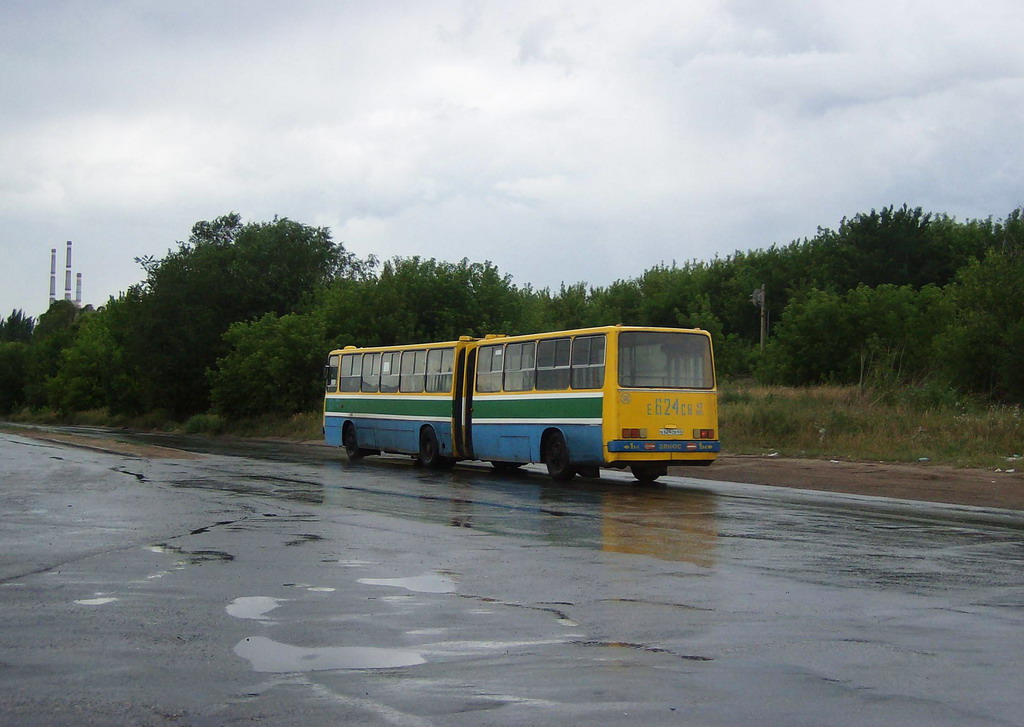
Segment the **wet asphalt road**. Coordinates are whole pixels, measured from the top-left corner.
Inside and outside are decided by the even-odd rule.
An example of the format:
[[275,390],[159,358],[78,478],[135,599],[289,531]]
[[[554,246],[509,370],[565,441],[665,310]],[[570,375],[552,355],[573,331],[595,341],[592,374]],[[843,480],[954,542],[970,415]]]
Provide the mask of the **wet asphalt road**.
[[0,431],[0,724],[305,725],[1024,725],[1024,513],[908,503],[672,478],[654,487],[636,487],[622,474],[558,485],[536,472],[510,477],[472,466],[436,474],[395,457],[349,464],[333,449],[157,437],[156,443],[207,452],[197,459],[146,459],[58,445]]

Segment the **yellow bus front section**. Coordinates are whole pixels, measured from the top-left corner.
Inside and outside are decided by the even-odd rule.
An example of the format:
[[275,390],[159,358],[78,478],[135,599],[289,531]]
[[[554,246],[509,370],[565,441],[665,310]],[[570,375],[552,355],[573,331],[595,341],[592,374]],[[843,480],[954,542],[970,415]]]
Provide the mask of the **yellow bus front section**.
[[720,449],[717,394],[714,390],[642,389],[630,389],[620,388],[615,391],[612,402],[606,402],[606,416],[603,426],[603,437],[605,444],[605,459],[608,464],[621,466],[646,463],[659,463],[675,465],[705,465],[715,460]]

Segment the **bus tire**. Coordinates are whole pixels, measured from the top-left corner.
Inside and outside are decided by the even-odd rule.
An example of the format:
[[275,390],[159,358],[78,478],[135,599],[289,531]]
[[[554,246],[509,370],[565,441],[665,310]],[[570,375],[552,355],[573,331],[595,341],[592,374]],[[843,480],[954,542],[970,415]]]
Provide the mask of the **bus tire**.
[[417,460],[421,465],[431,469],[440,469],[452,466],[455,462],[450,458],[446,457],[441,454],[441,449],[435,431],[431,426],[426,426],[421,429],[419,443],[419,448]]
[[561,432],[556,431],[549,434],[545,441],[543,459],[550,477],[557,481],[568,481],[574,478],[577,470],[572,466],[568,448]]
[[359,448],[355,425],[350,422],[346,422],[343,429],[342,442],[347,455],[350,461],[354,461],[362,458],[366,454],[365,450]]
[[667,467],[664,465],[654,465],[646,464],[644,465],[631,465],[630,470],[634,477],[641,483],[652,483],[661,476],[667,473]]

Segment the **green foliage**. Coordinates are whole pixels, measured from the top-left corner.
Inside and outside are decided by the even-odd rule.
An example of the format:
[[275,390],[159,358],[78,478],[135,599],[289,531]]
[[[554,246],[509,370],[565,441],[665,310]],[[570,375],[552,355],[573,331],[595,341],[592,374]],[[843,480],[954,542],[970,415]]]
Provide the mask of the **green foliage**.
[[385,345],[402,342],[454,340],[461,335],[483,335],[487,333],[510,332],[516,329],[522,307],[522,298],[508,276],[502,274],[490,263],[472,263],[464,259],[457,264],[413,257],[388,260],[378,276],[357,281],[343,280],[335,282],[320,300],[319,308],[329,340],[360,345]]
[[199,434],[218,435],[224,433],[228,426],[227,420],[221,415],[210,413],[193,415],[186,421],[183,428],[187,433],[194,434]]
[[1024,401],[1024,328],[1024,244],[1011,238],[1000,250],[993,250],[980,261],[976,261],[962,269],[949,293],[955,310],[948,327],[935,341],[936,357],[951,382],[960,388],[1015,402]]
[[205,372],[229,350],[223,335],[231,325],[272,313],[280,317],[309,306],[316,291],[337,278],[359,276],[366,268],[332,241],[327,229],[310,227],[282,218],[269,223],[243,223],[234,212],[211,222],[198,222],[188,241],[159,261],[140,260],[147,273],[146,281],[130,293],[124,322],[129,330],[124,338],[129,362],[140,379],[143,409],[166,407],[176,418],[207,410],[211,396]]
[[265,413],[292,414],[314,408],[322,396],[321,374],[327,349],[322,322],[314,316],[291,314],[280,317],[273,313],[268,313],[256,321],[234,323],[223,336],[229,348],[227,354],[218,359],[216,368],[208,373],[213,407],[220,414],[230,417],[250,417]]
[[5,320],[0,320],[0,342],[15,342],[30,343],[35,326],[35,321],[30,317],[25,316],[24,311],[19,309],[12,311],[11,315]]
[[127,304],[124,300],[114,300],[98,311],[85,311],[77,323],[73,340],[64,347],[59,358],[59,368],[47,383],[49,405],[64,414],[95,409],[106,409],[112,414],[141,414],[139,376],[127,366],[124,331],[121,327],[122,313]]
[[81,322],[74,338],[59,354],[60,366],[48,382],[48,400],[51,405],[63,413],[101,408],[105,407],[114,390],[114,382],[119,367],[117,359],[120,349],[115,346],[105,316],[93,314]]
[[27,363],[29,355],[29,347],[26,343],[14,341],[8,342],[3,340],[0,344],[0,414],[8,414],[16,410],[25,404],[25,393],[27,378]]
[[922,378],[930,371],[931,342],[950,316],[949,304],[942,291],[933,285],[917,290],[910,286],[881,285],[875,288],[862,285],[843,294],[813,289],[790,302],[776,328],[774,337],[768,346],[761,373],[768,380],[790,384],[834,383],[863,385],[869,380],[876,384],[886,381],[903,382]]
[[72,302],[65,300],[56,300],[40,318],[34,330],[26,365],[25,403],[34,408],[47,407],[50,403],[50,382],[57,374],[60,368],[61,354],[73,341],[77,332],[77,323],[82,312]]
[[[1024,401],[1024,321],[1024,211],[1017,209],[1004,220],[957,221],[903,205],[843,219],[837,230],[820,229],[813,238],[703,261],[654,266],[639,277],[598,288],[583,282],[561,285],[557,291],[516,286],[491,263],[447,262],[417,257],[391,259],[378,269],[373,256],[361,261],[331,240],[329,231],[283,219],[247,224],[235,213],[194,225],[190,237],[161,259],[139,259],[146,279],[96,312],[59,300],[35,322],[17,310],[0,323],[0,410],[25,406],[62,412],[105,410],[111,415],[183,420],[212,410],[223,419],[277,417],[314,408],[321,397],[321,370],[327,350],[337,347],[451,340],[463,335],[510,334],[609,324],[701,327],[712,334],[720,378],[755,375],[764,382],[799,384],[852,383],[888,400],[910,392],[920,401],[949,402],[968,391],[1010,402]],[[751,292],[764,284],[768,290],[769,342],[764,353],[759,348],[759,309],[751,304]],[[756,420],[748,424],[765,431],[781,423]],[[843,429],[848,423],[828,420],[822,426]]]

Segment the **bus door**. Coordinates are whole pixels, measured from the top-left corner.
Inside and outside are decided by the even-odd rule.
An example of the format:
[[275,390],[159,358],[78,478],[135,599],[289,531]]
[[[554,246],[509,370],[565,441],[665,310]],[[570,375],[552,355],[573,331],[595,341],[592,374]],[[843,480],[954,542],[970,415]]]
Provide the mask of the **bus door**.
[[477,356],[477,351],[474,347],[468,349],[464,348],[460,349],[456,361],[456,366],[455,423],[454,437],[460,458],[473,459],[472,422],[473,386]]

